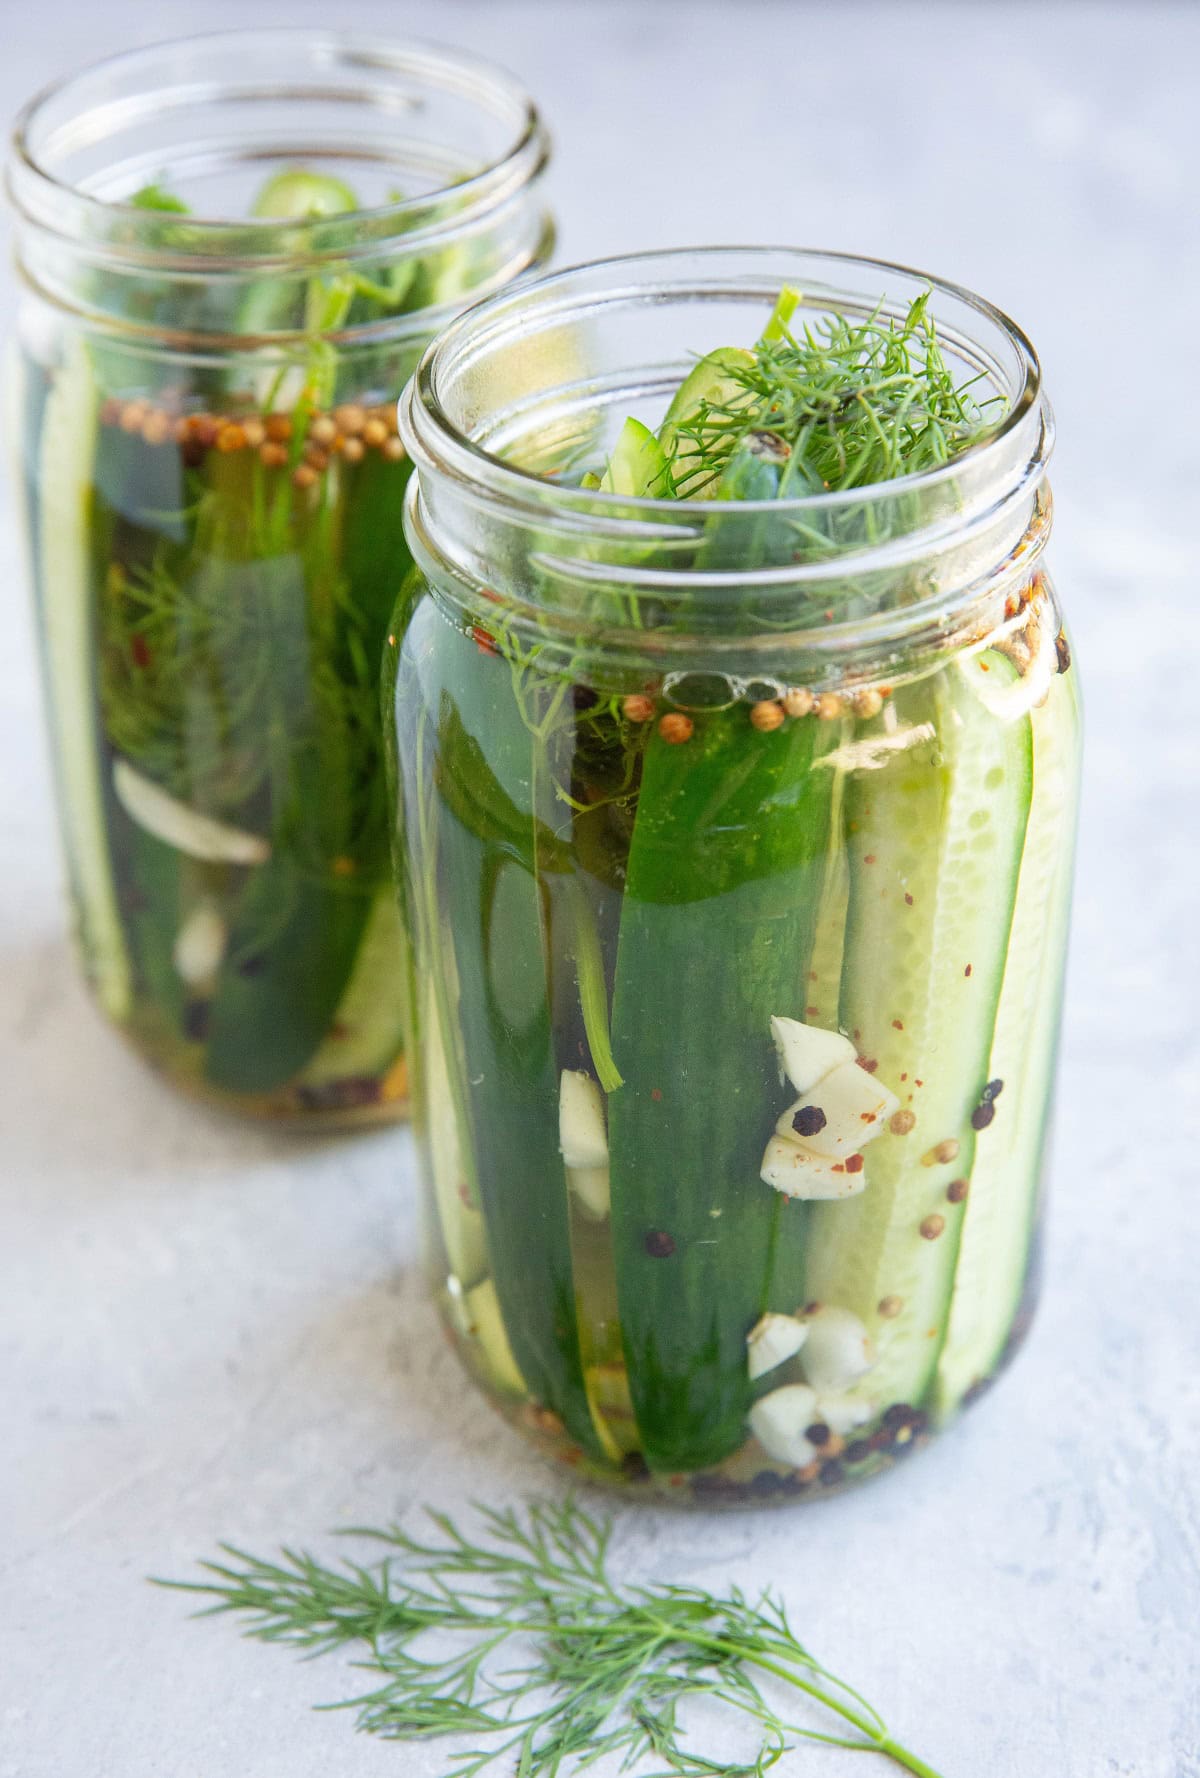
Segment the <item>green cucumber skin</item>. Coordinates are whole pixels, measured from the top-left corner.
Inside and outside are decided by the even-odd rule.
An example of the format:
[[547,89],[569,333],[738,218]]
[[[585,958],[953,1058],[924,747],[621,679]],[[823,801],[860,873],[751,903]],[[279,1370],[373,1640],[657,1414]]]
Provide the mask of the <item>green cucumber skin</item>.
[[[850,890],[840,1004],[840,1026],[918,1121],[910,1134],[883,1133],[865,1149],[865,1191],[851,1200],[814,1207],[805,1297],[849,1309],[861,1318],[877,1345],[877,1362],[856,1391],[879,1407],[924,1401],[945,1335],[963,1212],[945,1197],[950,1181],[969,1177],[977,1139],[970,1119],[985,1083],[1031,793],[1031,739],[1028,715],[1004,725],[981,705],[963,668],[953,664],[895,693],[894,710],[901,727],[934,731],[880,769],[853,774],[846,795]],[[947,1139],[959,1145],[951,1160],[926,1165],[933,1147]],[[920,1225],[934,1214],[945,1219],[941,1235],[925,1239]],[[884,1318],[877,1307],[886,1296],[901,1299],[900,1313]],[[985,663],[994,677],[1007,668],[1000,656]]]
[[935,1405],[938,1420],[950,1419],[971,1389],[989,1380],[1001,1365],[1026,1292],[1038,1220],[1039,1199],[1053,1100],[1053,1072],[1060,1024],[1073,874],[1079,752],[1079,716],[1076,675],[1054,678],[1045,707],[1033,710],[1033,803],[1018,886],[1011,945],[1013,979],[1003,986],[988,1074],[1005,1082],[994,1122],[981,1136],[968,1197],[946,1340],[938,1362]]
[[[760,1180],[763,1147],[784,1101],[769,1026],[771,1015],[801,1013],[829,842],[832,772],[814,765],[819,725],[811,720],[760,735],[743,707],[699,718],[691,741],[672,746],[655,735],[646,752],[620,928],[612,1016],[612,1051],[626,1083],[609,1098],[613,1246],[627,1369],[644,1458],[653,1469],[682,1472],[715,1464],[742,1444],[752,1393],[747,1373],[746,1335],[765,1308],[794,1310],[801,1298],[806,1215]],[[669,1237],[673,1249],[660,1258],[646,1246],[650,1236]]]
[[[350,486],[335,508],[339,573],[344,576],[347,596],[318,614],[324,592],[283,559],[229,563],[229,572],[255,575],[273,609],[272,629],[295,644],[279,650],[279,659],[295,662],[293,681],[271,687],[282,721],[291,734],[288,787],[270,810],[273,857],[250,875],[232,919],[228,957],[214,994],[205,1064],[206,1080],[228,1093],[252,1095],[283,1090],[316,1061],[354,979],[355,963],[369,927],[373,891],[384,874],[389,840],[381,769],[377,793],[346,778],[346,736],[318,721],[306,666],[317,623],[325,625],[318,644],[342,678],[364,669],[373,678],[381,658],[387,623],[408,564],[407,554],[396,557],[394,571],[383,572],[385,553],[394,551],[393,524],[385,524],[379,538],[373,537],[373,518],[390,486],[405,481],[404,468],[381,460],[356,466]],[[399,1049],[405,1015],[393,982],[381,981],[380,992],[397,1003],[380,1005],[380,1036],[389,1025]],[[327,860],[343,854],[357,867],[349,880],[330,881]],[[364,825],[355,832],[350,811],[361,804],[366,810]]]
[[[569,1434],[593,1456],[601,1454],[585,1387],[576,1319],[566,1180],[558,1133],[558,1070],[548,1004],[546,898],[536,875],[534,842],[549,788],[535,782],[539,747],[517,707],[508,663],[481,652],[469,638],[453,633],[429,602],[416,615],[405,653],[418,662],[419,688],[399,680],[397,718],[403,768],[411,774],[408,702],[427,711],[436,738],[430,785],[405,781],[411,848],[417,798],[436,796],[436,856],[412,859],[408,873],[436,872],[438,897],[453,950],[463,1062],[470,1092],[470,1144],[493,1282],[515,1361],[537,1401],[560,1415]],[[555,853],[552,835],[537,851]]]

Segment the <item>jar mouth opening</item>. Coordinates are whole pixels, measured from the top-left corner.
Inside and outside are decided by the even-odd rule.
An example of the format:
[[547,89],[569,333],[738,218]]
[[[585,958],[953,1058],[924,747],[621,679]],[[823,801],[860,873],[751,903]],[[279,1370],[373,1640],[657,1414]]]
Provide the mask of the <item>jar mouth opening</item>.
[[[103,246],[125,262],[212,270],[215,262],[232,259],[253,270],[377,253],[381,244],[402,236],[406,251],[418,253],[509,202],[545,169],[550,141],[536,106],[517,78],[487,59],[421,39],[280,27],[204,33],[129,50],[90,64],[43,88],[19,112],[10,137],[7,181],[10,200],[22,218],[55,234]],[[462,101],[505,131],[503,145],[484,153],[470,171],[443,174],[425,190],[321,218],[301,219],[208,215],[199,209],[175,216],[94,190],[57,170],[55,162],[175,103],[334,100],[352,99],[366,109],[393,115],[420,103],[401,89],[402,81],[431,95]],[[190,54],[218,64],[224,56],[293,59],[304,54],[307,70],[279,85],[263,72],[249,72],[231,81],[199,69],[191,76],[179,72],[177,58]],[[322,144],[297,137],[292,143],[251,150],[240,159],[275,166],[322,156]],[[106,81],[132,82],[160,67],[167,71],[166,83],[87,104],[89,90]],[[235,151],[212,141],[195,144],[195,155],[209,170]],[[175,222],[169,247],[163,244],[164,224]],[[335,162],[345,143],[324,148]],[[53,121],[54,107],[67,107],[67,116]],[[121,230],[119,244],[106,239],[114,228]],[[389,162],[382,150],[370,158]]]
[[[430,344],[402,401],[402,423],[414,460],[476,482],[493,498],[590,523],[606,532],[616,526],[627,538],[641,528],[649,538],[667,525],[675,538],[689,515],[698,526],[724,503],[744,516],[821,514],[936,491],[965,477],[994,483],[999,496],[1018,463],[1023,481],[1032,470],[1040,480],[1052,446],[1052,428],[1036,351],[1024,331],[997,306],[960,285],[901,264],[864,256],[790,247],[707,247],[633,254],[570,267],[472,306]],[[586,304],[591,311],[670,303],[688,297],[716,302],[759,297],[770,305],[782,284],[802,280],[806,264],[880,281],[873,308],[898,315],[906,305],[888,300],[886,282],[925,288],[961,307],[1007,346],[1011,365],[1003,418],[941,466],[879,482],[774,499],[728,502],[627,495],[556,482],[480,442],[479,430],[455,419],[446,385],[500,346],[506,333],[533,319],[526,312],[535,301],[542,328],[562,322]],[[971,345],[960,331],[952,343],[995,376],[1000,368],[985,348]],[[810,280],[805,293],[826,309],[838,293]],[[750,342],[730,339],[711,344],[742,345]],[[948,343],[939,323],[939,345]]]

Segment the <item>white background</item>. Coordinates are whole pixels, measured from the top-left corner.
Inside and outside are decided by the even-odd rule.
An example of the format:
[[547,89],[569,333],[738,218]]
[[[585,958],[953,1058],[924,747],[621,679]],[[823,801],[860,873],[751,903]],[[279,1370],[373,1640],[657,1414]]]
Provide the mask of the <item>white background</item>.
[[[803,1635],[950,1778],[1187,1778],[1200,1772],[1200,1375],[1200,1178],[1197,718],[1200,636],[1194,531],[1200,452],[1196,346],[1200,317],[1200,12],[1149,6],[1034,5],[562,4],[187,0],[0,0],[0,110],[72,63],[138,41],[236,23],[358,23],[463,42],[522,71],[554,128],[562,262],[624,249],[701,242],[786,241],[894,256],[975,286],[1012,312],[1039,345],[1060,424],[1054,564],[1072,614],[1089,697],[1088,764],[1045,1305],[1030,1346],[1006,1382],[938,1447],[861,1495],[787,1513],[724,1517],[625,1512],[618,1545],[623,1573],[786,1589]],[[336,1677],[185,1618],[181,1602],[147,1588],[146,1572],[179,1572],[218,1538],[316,1540],[327,1526],[480,1497],[507,1503],[555,1481],[479,1403],[444,1350],[415,1272],[409,1139],[395,1132],[313,1144],[228,1125],[176,1101],[103,1029],[81,994],[67,948],[30,634],[8,508],[0,516],[0,1189],[0,1778],[298,1778],[441,1773],[439,1754],[354,1740],[347,1720],[307,1713]],[[849,1754],[792,1756],[784,1773],[867,1773]]]

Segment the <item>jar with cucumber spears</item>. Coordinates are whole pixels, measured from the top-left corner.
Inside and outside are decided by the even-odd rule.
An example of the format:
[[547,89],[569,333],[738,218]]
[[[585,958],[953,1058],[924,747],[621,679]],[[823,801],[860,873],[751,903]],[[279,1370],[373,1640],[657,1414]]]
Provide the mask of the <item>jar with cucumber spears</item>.
[[378,688],[384,631],[409,564],[400,518],[409,465],[396,431],[395,401],[426,343],[456,310],[544,262],[552,236],[538,193],[548,142],[531,101],[504,73],[454,52],[332,32],[276,31],[212,36],[125,54],[40,95],[18,120],[8,170],[21,289],[17,340],[5,379],[17,453],[70,892],[87,978],[107,1017],[176,1085],[232,1108],[309,1123],[377,1117],[404,1108],[404,945],[391,881]]
[[565,1464],[645,1493],[720,1503],[817,1496],[876,1474],[923,1444],[996,1377],[1026,1330],[1036,1286],[1040,1184],[1050,1114],[1071,881],[1079,734],[1078,678],[1046,559],[1051,421],[1033,348],[1011,321],[971,293],[886,263],[797,252],[705,250],[648,256],[570,271],[493,299],[454,324],[427,353],[402,403],[401,434],[418,470],[407,492],[407,532],[417,568],[393,636],[403,895],[416,950],[415,1115],[426,1183],[431,1274],[448,1329],[469,1369],[502,1412]]

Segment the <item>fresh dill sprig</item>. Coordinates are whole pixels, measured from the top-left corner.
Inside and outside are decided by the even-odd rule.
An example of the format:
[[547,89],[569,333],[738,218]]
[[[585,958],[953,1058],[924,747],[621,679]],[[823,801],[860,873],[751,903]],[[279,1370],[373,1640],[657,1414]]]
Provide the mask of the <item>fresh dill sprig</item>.
[[675,494],[685,498],[712,484],[741,445],[751,438],[772,442],[788,461],[777,490],[780,497],[865,487],[936,467],[956,456],[986,428],[988,403],[977,403],[971,391],[976,378],[957,385],[939,345],[926,291],[916,298],[901,321],[878,310],[859,320],[832,313],[796,332],[778,319],[741,364],[728,366],[729,391],[701,402],[696,412],[678,426],[670,459]]
[[[473,1778],[502,1760],[520,1778],[557,1778],[616,1755],[628,1771],[640,1760],[656,1759],[655,1778],[676,1774],[754,1778],[776,1765],[797,1739],[885,1755],[918,1778],[939,1778],[933,1769],[891,1737],[881,1717],[854,1689],[828,1672],[795,1638],[782,1603],[768,1595],[754,1602],[736,1588],[720,1598],[693,1587],[618,1585],[609,1574],[610,1527],[569,1502],[533,1504],[522,1513],[478,1508],[479,1530],[471,1536],[441,1512],[429,1515],[441,1538],[425,1543],[395,1526],[346,1532],[384,1545],[389,1553],[379,1564],[328,1566],[305,1552],[285,1548],[271,1561],[222,1544],[222,1560],[201,1563],[207,1579],[156,1582],[210,1599],[199,1615],[231,1613],[244,1620],[244,1634],[316,1655],[357,1648],[357,1667],[374,1676],[366,1691],[326,1708],[354,1710],[358,1729],[398,1742],[452,1736],[464,1749],[451,1754],[445,1778]],[[681,1710],[699,1700],[739,1715],[755,1733],[757,1749],[740,1763],[717,1762],[689,1746]],[[794,1690],[828,1714],[826,1729],[784,1719],[763,1690],[765,1681]]]

